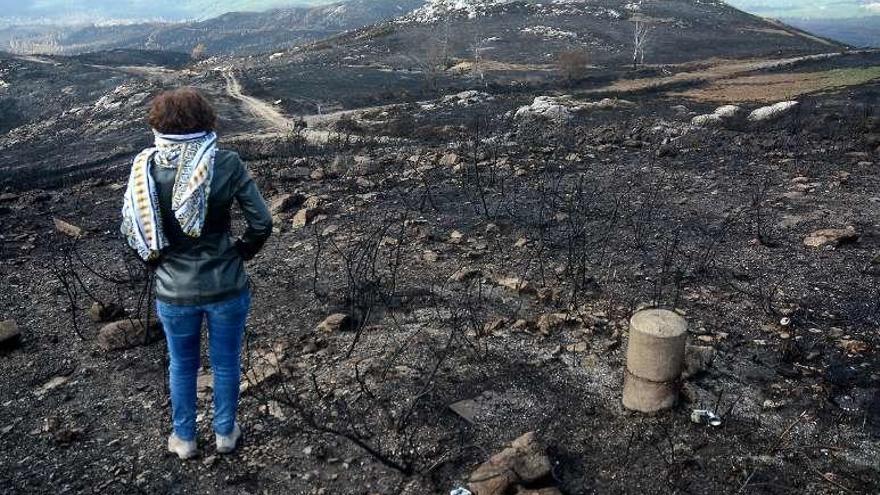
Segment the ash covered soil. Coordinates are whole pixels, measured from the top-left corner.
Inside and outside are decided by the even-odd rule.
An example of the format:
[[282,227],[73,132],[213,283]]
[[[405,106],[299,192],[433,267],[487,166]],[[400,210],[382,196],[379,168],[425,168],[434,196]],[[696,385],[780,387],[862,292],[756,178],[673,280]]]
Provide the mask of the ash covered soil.
[[[551,473],[521,489],[557,487],[562,493],[875,493],[880,490],[880,375],[876,355],[880,318],[878,240],[879,84],[801,97],[798,106],[770,121],[720,121],[709,127],[692,125],[693,117],[713,113],[715,106],[649,93],[586,108],[569,99],[548,100],[559,108],[541,115],[516,110],[532,98],[474,92],[340,118],[329,141],[318,146],[296,131],[257,138],[250,134],[226,141],[247,160],[276,216],[277,233],[249,268],[256,297],[249,326],[240,417],[246,435],[238,454],[217,457],[212,446],[209,368],[200,381],[200,458],[182,463],[163,449],[170,425],[162,341],[105,352],[87,312],[94,302],[120,304],[132,317],[145,317],[151,305],[148,276],[128,254],[116,232],[125,166],[95,169],[86,177],[38,190],[13,180],[0,198],[2,318],[15,320],[23,336],[0,353],[0,493],[445,493],[466,483],[475,468],[523,433],[534,431],[545,447]],[[620,404],[629,315],[645,305],[678,309],[689,321],[692,364],[677,408],[654,416],[627,413]],[[690,411],[706,408],[723,416],[720,428],[694,424]],[[78,240],[55,230],[53,217],[84,229]],[[21,159],[26,146],[12,143],[3,151]],[[136,130],[133,110],[125,132]],[[744,114],[760,106],[745,102]]]

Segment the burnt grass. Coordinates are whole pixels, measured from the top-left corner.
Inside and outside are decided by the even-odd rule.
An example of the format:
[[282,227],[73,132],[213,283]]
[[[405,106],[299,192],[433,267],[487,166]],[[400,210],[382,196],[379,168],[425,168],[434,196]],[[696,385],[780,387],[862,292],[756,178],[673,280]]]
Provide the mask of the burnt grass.
[[[246,371],[261,375],[242,395],[240,417],[246,436],[240,452],[230,457],[214,456],[207,397],[200,399],[201,458],[181,463],[163,450],[170,423],[163,342],[110,353],[99,351],[86,310],[94,300],[121,303],[131,314],[145,316],[151,305],[148,277],[130,257],[116,233],[124,168],[66,186],[42,189],[19,188],[0,205],[3,317],[16,319],[24,334],[21,344],[0,354],[0,493],[444,493],[465,483],[472,469],[521,433],[535,430],[548,447],[556,482],[563,493],[876,493],[880,426],[877,251],[876,102],[878,85],[838,93],[804,98],[797,116],[762,128],[696,129],[670,107],[683,103],[699,114],[712,109],[655,95],[640,96],[634,109],[592,112],[565,123],[519,124],[504,113],[521,102],[503,98],[454,111],[387,112],[384,127],[353,127],[361,138],[308,146],[294,133],[285,138],[239,139],[231,146],[243,154],[268,199],[288,193],[317,198],[319,212],[312,226],[292,228],[293,210],[277,214],[278,231],[250,267],[255,301],[247,335]],[[653,417],[625,412],[620,404],[628,316],[646,304],[679,309],[690,322],[691,343],[715,348],[715,362],[685,382],[679,407]],[[813,230],[851,226],[861,234],[857,241],[816,250],[802,241]],[[478,396],[483,404],[471,424],[448,410],[449,403]],[[716,409],[725,421],[719,429],[693,424],[689,413],[696,408]],[[327,332],[315,328],[328,314],[340,312],[352,317],[349,327]],[[52,216],[86,229],[76,242],[52,230]],[[540,316],[563,313],[568,323],[541,329]],[[506,276],[529,283],[519,292],[498,284]],[[284,172],[296,167],[323,172],[309,177]],[[394,140],[373,139],[385,129]]]

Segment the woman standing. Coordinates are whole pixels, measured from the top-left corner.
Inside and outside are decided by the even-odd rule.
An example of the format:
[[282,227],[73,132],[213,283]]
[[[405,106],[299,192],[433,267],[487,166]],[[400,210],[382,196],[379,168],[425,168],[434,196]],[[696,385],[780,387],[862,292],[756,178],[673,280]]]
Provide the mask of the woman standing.
[[[121,230],[128,243],[156,272],[157,313],[164,330],[168,347],[173,430],[168,440],[168,450],[185,460],[196,456],[196,384],[200,358],[200,339],[203,320],[207,323],[209,357],[213,372],[214,428],[218,453],[234,452],[242,432],[236,420],[239,387],[242,341],[251,298],[244,262],[257,254],[272,232],[272,219],[256,185],[236,153],[217,149],[216,114],[209,102],[195,89],[183,88],[159,94],[152,103],[148,121],[155,135],[155,146],[142,151],[134,160],[124,201]],[[244,234],[234,242],[231,237],[231,208],[234,200],[239,205],[248,226]]]

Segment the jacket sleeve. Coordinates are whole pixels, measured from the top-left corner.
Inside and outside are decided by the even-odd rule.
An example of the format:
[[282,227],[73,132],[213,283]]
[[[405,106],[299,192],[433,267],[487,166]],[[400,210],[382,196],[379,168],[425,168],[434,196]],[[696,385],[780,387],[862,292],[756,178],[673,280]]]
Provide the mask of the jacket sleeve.
[[243,163],[238,159],[238,165],[237,180],[235,184],[235,197],[242,211],[247,224],[247,228],[241,238],[236,241],[235,246],[244,260],[251,260],[256,256],[272,233],[273,224],[272,217],[264,200],[256,184]]

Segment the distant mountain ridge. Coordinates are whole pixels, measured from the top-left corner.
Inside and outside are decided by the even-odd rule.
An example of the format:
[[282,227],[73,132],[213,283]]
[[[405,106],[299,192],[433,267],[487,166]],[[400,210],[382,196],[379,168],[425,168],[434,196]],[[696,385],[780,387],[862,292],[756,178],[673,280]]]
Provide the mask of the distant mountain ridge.
[[87,52],[122,48],[173,51],[189,53],[197,46],[203,45],[203,55],[243,55],[280,50],[401,15],[422,4],[422,0],[353,0],[349,1],[313,7],[298,7],[277,9],[264,12],[231,12],[203,21],[179,23],[146,23],[109,26],[67,27],[32,26],[0,30],[0,49],[21,53],[78,54]]
[[[617,28],[634,16],[646,16],[658,32],[665,32],[657,41],[662,44],[670,39],[687,37],[703,29],[722,35],[731,35],[729,41],[746,44],[777,41],[782,50],[804,40],[800,32],[767,23],[720,0],[352,0],[345,2],[309,7],[282,8],[263,12],[230,12],[207,20],[179,23],[157,22],[79,27],[26,26],[0,29],[0,49],[15,52],[72,55],[96,51],[116,49],[160,50],[190,53],[197,47],[200,56],[223,55],[243,56],[284,50],[391,19],[398,26],[435,24],[441,19],[460,19],[473,24],[481,17],[505,15],[548,20],[520,26],[521,35],[532,33],[531,38],[556,37],[575,45],[586,43],[599,55],[612,49],[596,50],[600,45],[627,44],[629,35]],[[877,38],[866,25],[864,38],[834,25],[813,21],[810,25],[798,24],[854,45],[870,45]],[[502,35],[490,21],[485,34],[469,28],[468,36],[490,38]],[[758,40],[741,38],[739,28],[749,29]],[[269,2],[238,2],[255,8],[273,3]],[[654,46],[655,51],[675,48]],[[698,45],[691,48],[704,50],[708,47]],[[425,36],[435,36],[434,32],[426,31]],[[794,43],[783,36],[796,38]],[[550,27],[559,22],[563,27]]]
[[820,19],[784,18],[783,22],[815,34],[821,36],[839,41],[855,47],[880,47],[880,15],[863,17],[834,19]]

